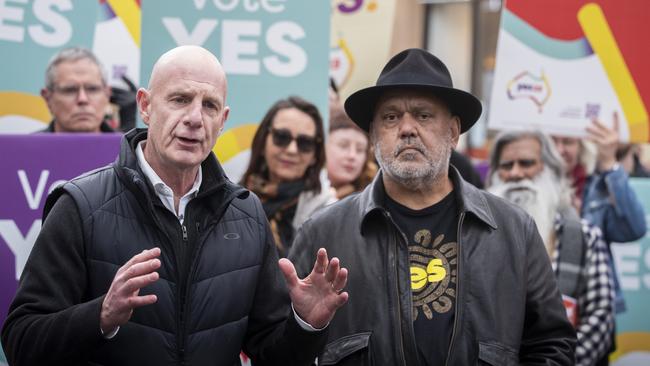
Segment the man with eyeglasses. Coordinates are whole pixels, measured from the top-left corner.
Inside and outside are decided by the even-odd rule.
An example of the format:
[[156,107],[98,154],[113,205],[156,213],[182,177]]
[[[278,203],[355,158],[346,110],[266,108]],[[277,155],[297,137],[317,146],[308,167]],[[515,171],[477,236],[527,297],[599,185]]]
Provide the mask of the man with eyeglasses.
[[46,85],[41,91],[41,95],[45,100],[49,110],[53,117],[51,123],[42,132],[115,132],[106,122],[105,118],[110,99],[111,89],[107,84],[101,65],[93,53],[86,49],[77,47],[63,49],[55,55],[50,61],[46,70]]
[[577,332],[576,366],[598,366],[598,361],[607,355],[613,339],[614,317],[613,305],[614,295],[606,245],[598,228],[581,219],[572,204],[570,183],[565,175],[565,164],[550,138],[539,131],[505,131],[495,138],[490,158],[489,191],[518,205],[533,217],[552,263],[568,315]]
[[481,102],[471,94],[453,87],[450,73],[442,61],[423,49],[408,49],[392,57],[381,72],[376,85],[359,90],[348,97],[345,103],[346,112],[359,127],[368,132],[381,170],[370,185],[358,194],[349,196],[317,212],[300,228],[288,257],[295,261],[299,274],[308,274],[310,259],[322,244],[350,267],[347,289],[351,299],[330,323],[328,343],[318,362],[325,365],[382,365],[389,366],[426,365],[574,365],[575,332],[568,320],[543,244],[532,219],[517,207],[469,184],[450,163],[450,156],[462,133],[471,128],[481,114]]

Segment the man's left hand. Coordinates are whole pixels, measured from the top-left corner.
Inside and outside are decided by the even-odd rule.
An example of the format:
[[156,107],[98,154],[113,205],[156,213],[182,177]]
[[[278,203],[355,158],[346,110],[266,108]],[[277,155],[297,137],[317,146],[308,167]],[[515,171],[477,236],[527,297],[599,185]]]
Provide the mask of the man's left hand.
[[311,273],[302,280],[298,278],[295,268],[291,261],[285,258],[279,260],[279,266],[285,277],[289,290],[289,294],[294,308],[298,316],[313,327],[319,329],[325,327],[332,319],[337,309],[345,304],[348,299],[348,293],[342,291],[346,284],[348,274],[346,268],[341,268],[338,258],[333,258],[329,261],[325,248],[320,248],[317,254],[317,258]]

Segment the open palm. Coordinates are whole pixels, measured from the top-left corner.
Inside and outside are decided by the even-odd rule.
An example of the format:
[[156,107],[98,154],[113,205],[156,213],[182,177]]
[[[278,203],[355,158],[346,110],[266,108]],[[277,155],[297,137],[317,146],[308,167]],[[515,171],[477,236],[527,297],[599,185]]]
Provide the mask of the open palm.
[[279,264],[287,282],[290,296],[294,309],[300,318],[315,328],[319,329],[325,327],[332,319],[337,309],[345,304],[348,299],[348,293],[342,291],[346,284],[348,274],[346,268],[341,268],[338,258],[328,259],[326,250],[322,248],[318,251],[315,264],[310,274],[303,279],[299,279],[294,266],[292,262],[286,258],[280,259]]

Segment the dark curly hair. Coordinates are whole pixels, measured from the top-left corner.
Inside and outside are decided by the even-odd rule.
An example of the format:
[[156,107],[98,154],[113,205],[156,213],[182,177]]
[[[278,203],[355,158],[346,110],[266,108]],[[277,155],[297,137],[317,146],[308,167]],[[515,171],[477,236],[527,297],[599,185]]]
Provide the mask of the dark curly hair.
[[248,167],[241,180],[241,184],[245,185],[251,175],[255,174],[267,179],[270,177],[264,155],[267,137],[271,130],[273,121],[278,112],[283,109],[295,108],[309,115],[314,122],[316,129],[316,136],[315,163],[308,167],[304,175],[305,183],[305,190],[319,193],[321,190],[321,185],[319,176],[325,162],[323,120],[316,106],[304,99],[297,96],[291,96],[286,99],[280,100],[273,104],[267,112],[259,125],[252,142],[251,151],[251,155]]

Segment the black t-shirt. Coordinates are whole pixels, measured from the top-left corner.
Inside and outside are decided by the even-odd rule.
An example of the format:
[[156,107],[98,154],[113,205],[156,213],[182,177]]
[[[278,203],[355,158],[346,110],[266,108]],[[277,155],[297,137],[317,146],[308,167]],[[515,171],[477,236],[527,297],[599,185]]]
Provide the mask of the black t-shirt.
[[398,203],[387,196],[386,205],[391,215],[408,240],[413,308],[414,330],[420,364],[429,366],[443,365],[446,359],[450,342],[455,313],[457,273],[457,242],[458,204],[453,191],[439,202],[422,210],[413,210]]

